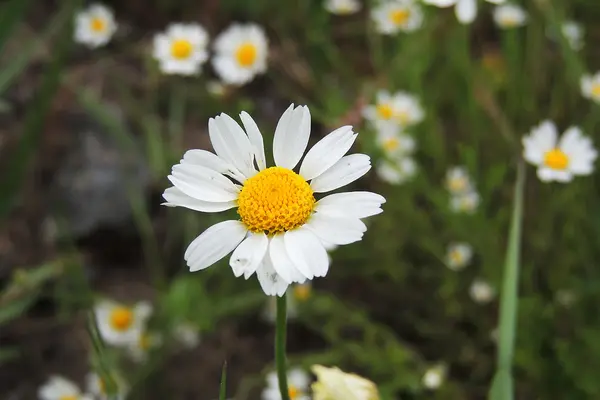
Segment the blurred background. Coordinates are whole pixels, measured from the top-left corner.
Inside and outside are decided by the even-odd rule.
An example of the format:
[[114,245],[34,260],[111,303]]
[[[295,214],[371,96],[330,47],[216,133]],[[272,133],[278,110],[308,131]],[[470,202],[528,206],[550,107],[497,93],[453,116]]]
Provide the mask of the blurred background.
[[[383,399],[485,399],[495,368],[498,302],[522,136],[544,119],[552,119],[561,132],[575,124],[598,144],[599,106],[581,95],[579,78],[600,68],[600,5],[597,0],[519,1],[528,19],[520,26],[506,27],[493,18],[495,5],[481,0],[473,23],[459,23],[453,9],[414,2],[423,18],[417,27],[383,34],[371,13],[384,2],[361,1],[357,12],[328,10],[324,1],[148,0],[105,1],[117,24],[108,43],[93,48],[75,40],[74,20],[90,3],[74,0],[56,1],[4,0],[0,5],[0,399],[38,399],[38,390],[52,375],[60,375],[85,388],[88,373],[99,370],[120,376],[131,399],[217,399],[222,367],[226,361],[228,398],[260,399],[267,373],[273,369],[274,304],[254,279],[235,279],[226,259],[201,272],[190,273],[182,256],[189,242],[224,216],[160,206],[170,170],[188,148],[211,149],[207,128],[208,119],[224,111],[236,119],[242,110],[254,116],[268,144],[278,119],[290,103],[309,105],[312,116],[312,143],[339,126],[351,124],[360,135],[352,150],[369,154],[375,168],[349,189],[374,191],[387,198],[383,214],[369,218],[364,240],[332,251],[330,273],[309,286],[290,286],[288,345],[289,364],[306,369],[313,364],[335,365],[376,382]],[[600,391],[600,319],[597,307],[600,300],[600,215],[597,174],[565,184],[539,182],[532,166],[526,168],[519,312],[515,356],[516,399],[595,399]],[[164,75],[152,55],[153,37],[175,22],[200,23],[208,33],[211,55],[214,38],[235,22],[258,24],[268,39],[267,70],[244,85],[227,85],[208,60],[194,76]],[[143,358],[102,343],[90,313],[99,298],[126,304],[148,302],[154,308],[147,327],[153,338],[140,344]],[[399,156],[390,154],[376,125],[364,118],[365,107],[376,104],[379,90],[409,93],[422,110],[423,119],[402,128],[399,141],[415,145]],[[561,27],[573,20],[581,27],[580,44],[574,43]],[[457,199],[451,176],[462,178],[471,196]]]

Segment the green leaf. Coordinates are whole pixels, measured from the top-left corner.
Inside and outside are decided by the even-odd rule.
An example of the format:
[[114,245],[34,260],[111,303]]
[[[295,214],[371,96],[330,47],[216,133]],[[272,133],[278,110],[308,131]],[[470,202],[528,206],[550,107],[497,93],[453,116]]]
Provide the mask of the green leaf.
[[17,299],[7,304],[3,304],[0,310],[0,325],[4,324],[20,316],[26,312],[34,302],[38,295],[31,295],[24,298]]

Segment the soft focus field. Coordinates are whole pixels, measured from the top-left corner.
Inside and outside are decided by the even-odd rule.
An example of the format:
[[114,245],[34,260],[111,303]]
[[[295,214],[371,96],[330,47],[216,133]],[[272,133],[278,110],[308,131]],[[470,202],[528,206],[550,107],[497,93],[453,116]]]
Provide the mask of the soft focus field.
[[[269,148],[276,123],[290,103],[308,105],[312,115],[311,145],[337,127],[350,124],[359,135],[352,151],[370,154],[374,168],[349,190],[369,190],[385,196],[384,213],[368,218],[364,240],[331,251],[332,263],[328,276],[313,280],[311,288],[291,286],[288,293],[296,308],[288,325],[288,355],[291,366],[333,365],[375,381],[383,399],[486,399],[496,365],[496,334],[504,265],[518,167],[523,153],[521,138],[544,119],[554,120],[560,132],[575,124],[599,146],[600,106],[581,95],[580,76],[600,70],[600,3],[596,0],[519,0],[530,16],[525,27],[502,30],[492,20],[493,5],[480,0],[477,18],[472,25],[459,25],[452,9],[423,5],[423,26],[413,32],[382,36],[369,18],[376,1],[368,1],[357,14],[339,16],[328,13],[320,0],[105,1],[115,14],[119,28],[108,44],[93,50],[73,41],[73,17],[85,4],[78,0],[50,1],[11,0],[0,3],[0,398],[8,400],[37,399],[37,390],[51,375],[61,375],[83,386],[90,370],[117,371],[130,389],[128,399],[218,399],[223,362],[227,362],[227,395],[237,400],[260,400],[266,374],[273,370],[273,299],[265,296],[256,279],[235,279],[226,259],[203,271],[190,273],[182,256],[188,244],[208,226],[236,215],[234,210],[213,214],[160,206],[170,170],[189,148],[211,149],[207,131],[208,119],[224,111],[239,121],[239,112],[246,111],[257,121]],[[525,165],[524,208],[514,377],[516,399],[595,399],[600,397],[600,267],[600,204],[597,173],[565,183],[541,183],[533,166]],[[178,21],[201,23],[212,40],[233,22],[252,22],[264,27],[269,43],[268,70],[244,86],[215,89],[216,75],[209,60],[196,77],[162,75],[152,57],[152,36]],[[376,139],[376,130],[361,113],[381,89],[415,94],[424,110],[424,120],[405,130],[415,141],[415,174],[394,185],[379,175],[376,167],[385,156]],[[162,339],[140,363],[98,340],[90,312],[99,297],[127,303],[150,300],[154,309],[148,328]],[[465,166],[481,201],[472,213],[452,211],[445,173],[454,166]],[[462,270],[447,267],[447,247],[456,241],[471,244],[474,257]],[[558,31],[565,20],[575,20],[584,27],[583,48],[575,51]],[[186,347],[172,335],[182,323],[201,334],[199,344]],[[427,389],[422,376],[433,366],[446,372],[441,386]],[[471,285],[486,281],[493,290],[478,297]]]

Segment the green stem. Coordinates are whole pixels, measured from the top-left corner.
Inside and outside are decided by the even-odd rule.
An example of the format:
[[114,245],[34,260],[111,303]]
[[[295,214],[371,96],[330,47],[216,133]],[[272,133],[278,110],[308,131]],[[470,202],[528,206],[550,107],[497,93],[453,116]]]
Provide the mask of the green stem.
[[280,297],[277,297],[276,333],[275,350],[276,366],[279,385],[282,400],[290,400],[287,382],[286,351],[286,326],[287,320],[286,315],[287,311],[286,300],[286,294]]

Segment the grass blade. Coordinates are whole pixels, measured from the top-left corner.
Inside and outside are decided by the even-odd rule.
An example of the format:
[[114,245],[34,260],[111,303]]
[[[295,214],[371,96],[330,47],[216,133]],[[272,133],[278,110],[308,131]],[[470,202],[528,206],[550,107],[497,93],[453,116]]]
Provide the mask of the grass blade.
[[227,362],[225,361],[223,365],[222,370],[220,385],[219,400],[226,400],[226,380],[227,366]]

